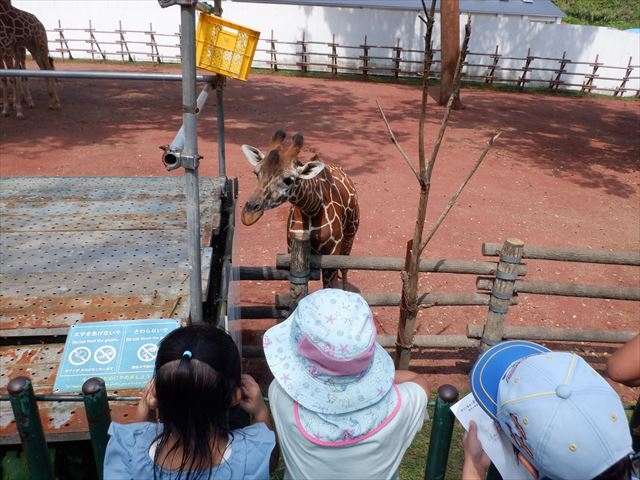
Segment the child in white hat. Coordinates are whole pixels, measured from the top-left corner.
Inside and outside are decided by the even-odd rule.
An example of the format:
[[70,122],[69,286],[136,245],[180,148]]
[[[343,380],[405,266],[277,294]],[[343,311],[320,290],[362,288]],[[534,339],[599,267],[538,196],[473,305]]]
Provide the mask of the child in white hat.
[[[577,355],[566,352],[553,352],[538,344],[524,341],[505,341],[487,350],[474,365],[470,375],[470,387],[476,401],[499,425],[502,433],[507,436],[517,451],[518,459],[535,479],[572,480],[631,480],[631,435],[625,411],[618,395],[602,376]],[[489,462],[477,440],[475,423],[464,437],[465,457],[462,480],[484,479]]]
[[428,387],[424,377],[409,371],[395,371],[391,357],[376,341],[376,331],[370,308],[360,295],[336,289],[323,289],[306,296],[289,318],[265,332],[263,343],[266,359],[274,377],[269,389],[269,402],[277,433],[278,441],[285,464],[285,479],[385,479],[398,478],[398,468],[404,453],[423,424],[427,414]]

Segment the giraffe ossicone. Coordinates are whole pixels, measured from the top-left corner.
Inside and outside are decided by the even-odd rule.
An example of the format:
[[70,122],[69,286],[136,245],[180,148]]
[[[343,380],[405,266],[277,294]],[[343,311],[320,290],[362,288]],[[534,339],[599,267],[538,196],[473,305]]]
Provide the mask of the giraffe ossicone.
[[[252,225],[260,219],[265,211],[289,202],[291,206],[288,219],[287,238],[290,246],[292,236],[297,232],[309,232],[312,253],[324,255],[349,255],[352,247],[359,224],[359,207],[354,183],[339,165],[321,163],[316,154],[309,162],[303,163],[298,159],[304,140],[301,134],[294,135],[290,145],[285,145],[286,133],[282,130],[277,130],[271,140],[266,155],[254,146],[242,145],[242,151],[252,166],[258,182],[257,186],[243,207],[241,218],[244,225]],[[336,286],[338,274],[337,269],[322,269],[323,288]],[[347,269],[340,269],[342,274],[342,288],[347,289]]]

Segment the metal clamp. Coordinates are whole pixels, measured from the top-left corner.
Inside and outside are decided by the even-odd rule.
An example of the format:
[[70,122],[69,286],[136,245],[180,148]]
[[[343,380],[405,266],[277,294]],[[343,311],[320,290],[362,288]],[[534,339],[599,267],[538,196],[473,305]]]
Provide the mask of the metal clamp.
[[162,161],[167,171],[171,171],[181,167],[187,169],[196,170],[199,166],[199,162],[202,156],[198,155],[193,156],[189,155],[183,155],[181,150],[173,149],[168,144],[160,147],[164,152],[162,156]]
[[295,285],[303,285],[308,283],[310,275],[310,271],[306,270],[305,272],[299,272],[301,273],[289,271],[289,282]]
[[510,255],[504,253],[500,253],[500,261],[511,264],[519,264],[521,259],[518,257]]
[[517,273],[513,273],[505,272],[501,270],[497,270],[496,274],[496,278],[502,280],[509,281],[513,281],[517,280],[518,276],[518,274]]
[[490,303],[489,306],[489,310],[494,313],[499,314],[505,314],[509,311],[507,306],[503,306],[495,305]]
[[179,5],[192,6],[196,5],[197,1],[198,0],[158,0],[159,5],[163,8],[166,8],[175,5]]

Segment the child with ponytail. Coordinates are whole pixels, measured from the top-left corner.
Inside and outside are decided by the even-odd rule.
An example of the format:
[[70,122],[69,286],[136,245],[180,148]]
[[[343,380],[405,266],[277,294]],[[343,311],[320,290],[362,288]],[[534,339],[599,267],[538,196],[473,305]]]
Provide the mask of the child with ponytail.
[[[154,376],[145,388],[136,413],[136,423],[124,424],[112,423],[109,429],[110,438],[105,455],[104,480],[147,479],[217,479],[268,479],[270,459],[276,443],[268,409],[264,402],[258,385],[250,375],[241,374],[241,363],[238,349],[229,335],[219,328],[208,325],[192,325],[171,331],[160,343],[156,360]],[[229,426],[229,409],[236,404],[251,416],[252,424],[232,431]]]

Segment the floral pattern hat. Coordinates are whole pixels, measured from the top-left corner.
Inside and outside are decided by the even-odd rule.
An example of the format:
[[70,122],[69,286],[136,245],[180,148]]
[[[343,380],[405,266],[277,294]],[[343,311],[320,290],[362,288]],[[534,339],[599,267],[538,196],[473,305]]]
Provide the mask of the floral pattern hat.
[[[376,331],[371,311],[365,300],[358,294],[336,289],[322,289],[303,298],[293,313],[284,321],[264,332],[263,346],[267,362],[276,380],[292,399],[306,410],[319,414],[340,415],[363,410],[382,401],[390,392],[391,399],[397,396],[391,393],[395,374],[395,368],[391,357],[376,341]],[[396,405],[390,405],[392,411]]]

